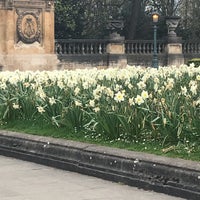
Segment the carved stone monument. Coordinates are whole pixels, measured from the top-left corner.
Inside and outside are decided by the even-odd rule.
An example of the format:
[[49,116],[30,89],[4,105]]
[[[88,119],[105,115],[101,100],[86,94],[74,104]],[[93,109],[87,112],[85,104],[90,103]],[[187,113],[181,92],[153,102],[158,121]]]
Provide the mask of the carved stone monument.
[[58,61],[56,54],[54,54],[54,0],[0,0],[0,65],[3,70],[50,70],[56,69]]

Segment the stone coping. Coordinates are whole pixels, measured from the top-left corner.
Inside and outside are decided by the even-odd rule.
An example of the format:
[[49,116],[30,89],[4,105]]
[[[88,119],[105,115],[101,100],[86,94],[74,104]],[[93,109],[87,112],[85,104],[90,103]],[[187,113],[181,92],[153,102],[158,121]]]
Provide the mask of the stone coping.
[[73,171],[94,176],[113,181],[120,182],[130,185],[149,190],[165,193],[171,195],[194,200],[200,199],[200,162],[164,157],[151,154],[131,151],[101,146],[97,145],[71,141],[62,139],[56,139],[48,137],[44,137],[19,133],[6,131],[0,131],[0,154],[34,162],[51,166],[66,170]]

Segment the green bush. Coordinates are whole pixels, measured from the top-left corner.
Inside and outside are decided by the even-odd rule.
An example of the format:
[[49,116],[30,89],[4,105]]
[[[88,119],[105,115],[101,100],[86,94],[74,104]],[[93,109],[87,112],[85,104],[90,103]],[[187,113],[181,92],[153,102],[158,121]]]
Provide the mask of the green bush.
[[196,67],[199,67],[200,65],[200,58],[194,58],[190,60],[189,60],[187,64],[188,66],[193,63],[194,63],[195,68]]

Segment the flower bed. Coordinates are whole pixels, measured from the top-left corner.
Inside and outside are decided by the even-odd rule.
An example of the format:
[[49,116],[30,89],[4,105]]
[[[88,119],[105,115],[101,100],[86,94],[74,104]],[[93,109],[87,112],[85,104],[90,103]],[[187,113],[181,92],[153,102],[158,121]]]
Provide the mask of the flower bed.
[[70,71],[42,71],[33,72],[29,71],[23,72],[18,71],[12,72],[0,72],[0,120],[4,123],[13,120],[40,120],[46,123],[50,123],[58,127],[65,126],[70,124],[76,131],[83,131],[94,137],[101,137],[111,140],[121,140],[125,142],[152,141],[156,140],[162,143],[166,143],[172,145],[181,142],[186,144],[199,145],[200,139],[200,67],[196,68],[183,65],[178,68],[172,67],[163,67],[158,69],[129,66],[123,69],[111,68],[103,70],[89,69]]

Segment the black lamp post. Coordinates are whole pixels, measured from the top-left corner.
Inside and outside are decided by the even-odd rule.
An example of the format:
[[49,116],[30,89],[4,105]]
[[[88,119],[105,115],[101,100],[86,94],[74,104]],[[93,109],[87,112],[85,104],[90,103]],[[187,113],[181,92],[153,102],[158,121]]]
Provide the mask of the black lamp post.
[[160,16],[156,13],[155,12],[152,16],[154,27],[153,25],[154,33],[154,41],[153,50],[153,54],[152,67],[158,69],[158,62],[157,47],[157,25],[159,17]]

